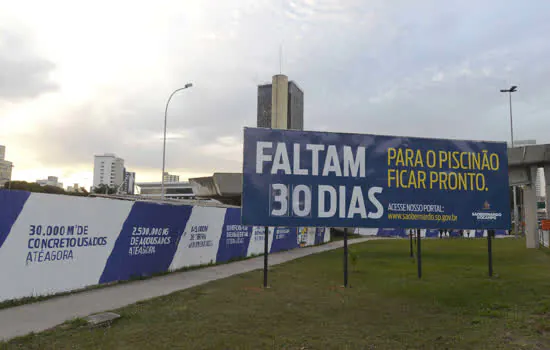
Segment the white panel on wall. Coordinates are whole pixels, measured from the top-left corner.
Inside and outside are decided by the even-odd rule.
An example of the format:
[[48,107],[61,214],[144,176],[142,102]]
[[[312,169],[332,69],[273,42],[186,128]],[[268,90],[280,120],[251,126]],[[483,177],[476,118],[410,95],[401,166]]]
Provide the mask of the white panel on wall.
[[326,243],[330,242],[331,238],[331,231],[329,227],[327,227],[325,228],[324,239],[324,243]]
[[0,300],[19,298],[27,296],[52,294],[81,288],[98,283],[114,244],[132,207],[133,202],[96,198],[85,198],[32,193],[29,198],[9,234],[0,251],[0,281],[4,281],[0,288]]
[[356,233],[360,235],[371,236],[376,236],[378,232],[378,229],[376,228],[358,228],[357,230],[356,228]]
[[[259,255],[264,253],[264,247],[265,227],[253,227],[248,249],[247,256]],[[268,240],[268,246],[270,252],[273,241],[274,235],[274,227],[269,227]]]
[[170,270],[175,270],[184,267],[211,263],[215,263],[225,217],[226,209],[222,208],[202,207],[194,206],[184,233],[180,241],[175,255],[170,266]]
[[315,244],[316,227],[308,227],[307,230],[307,239],[306,244],[307,246],[311,246]]

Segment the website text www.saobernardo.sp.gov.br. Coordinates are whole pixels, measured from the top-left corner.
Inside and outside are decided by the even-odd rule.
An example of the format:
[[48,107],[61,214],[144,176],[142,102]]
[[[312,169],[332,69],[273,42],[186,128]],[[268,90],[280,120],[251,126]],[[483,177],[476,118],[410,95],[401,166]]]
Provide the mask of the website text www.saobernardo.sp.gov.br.
[[450,222],[454,222],[458,220],[457,216],[453,214],[443,214],[444,210],[442,206],[438,205],[405,204],[390,203],[388,206],[388,219],[393,220],[420,220],[427,221]]
[[450,222],[454,222],[458,220],[457,216],[453,214],[429,214],[407,213],[388,213],[388,218],[391,220],[420,220],[427,221]]

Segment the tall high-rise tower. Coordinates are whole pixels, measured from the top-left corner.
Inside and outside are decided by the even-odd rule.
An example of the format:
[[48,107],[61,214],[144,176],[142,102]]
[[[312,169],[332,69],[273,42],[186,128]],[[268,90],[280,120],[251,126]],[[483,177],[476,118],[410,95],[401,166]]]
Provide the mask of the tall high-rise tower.
[[287,76],[280,74],[272,77],[272,84],[267,84],[258,86],[257,127],[284,129],[304,130],[304,93],[295,82],[289,81]]

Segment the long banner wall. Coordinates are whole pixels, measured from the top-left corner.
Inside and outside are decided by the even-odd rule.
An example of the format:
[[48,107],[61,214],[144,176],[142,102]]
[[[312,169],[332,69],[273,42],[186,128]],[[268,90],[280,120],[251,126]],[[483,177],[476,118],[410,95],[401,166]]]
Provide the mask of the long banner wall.
[[[0,282],[0,301],[31,296],[47,295],[79,289],[92,285],[129,279],[203,264],[220,263],[264,253],[264,228],[241,226],[241,209],[158,204],[97,198],[86,198],[0,190]],[[292,228],[278,227],[269,229],[269,241],[270,253],[323,243],[330,241],[330,231],[324,228]]]

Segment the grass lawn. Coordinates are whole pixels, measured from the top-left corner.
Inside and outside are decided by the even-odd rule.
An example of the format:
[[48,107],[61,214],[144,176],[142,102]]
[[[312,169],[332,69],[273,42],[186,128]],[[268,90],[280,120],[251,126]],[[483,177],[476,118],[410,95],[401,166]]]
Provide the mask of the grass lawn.
[[423,280],[417,280],[415,262],[409,258],[409,244],[407,240],[373,241],[350,247],[357,257],[357,264],[350,274],[351,289],[342,290],[342,250],[315,255],[274,267],[270,275],[271,289],[261,290],[262,272],[256,271],[116,310],[123,316],[109,328],[91,329],[77,321],[63,325],[51,331],[15,339],[0,348],[49,349],[339,349],[550,349],[550,253],[540,250],[526,250],[524,240],[498,239],[494,241],[494,279],[487,278],[486,240],[474,239],[423,240]]

